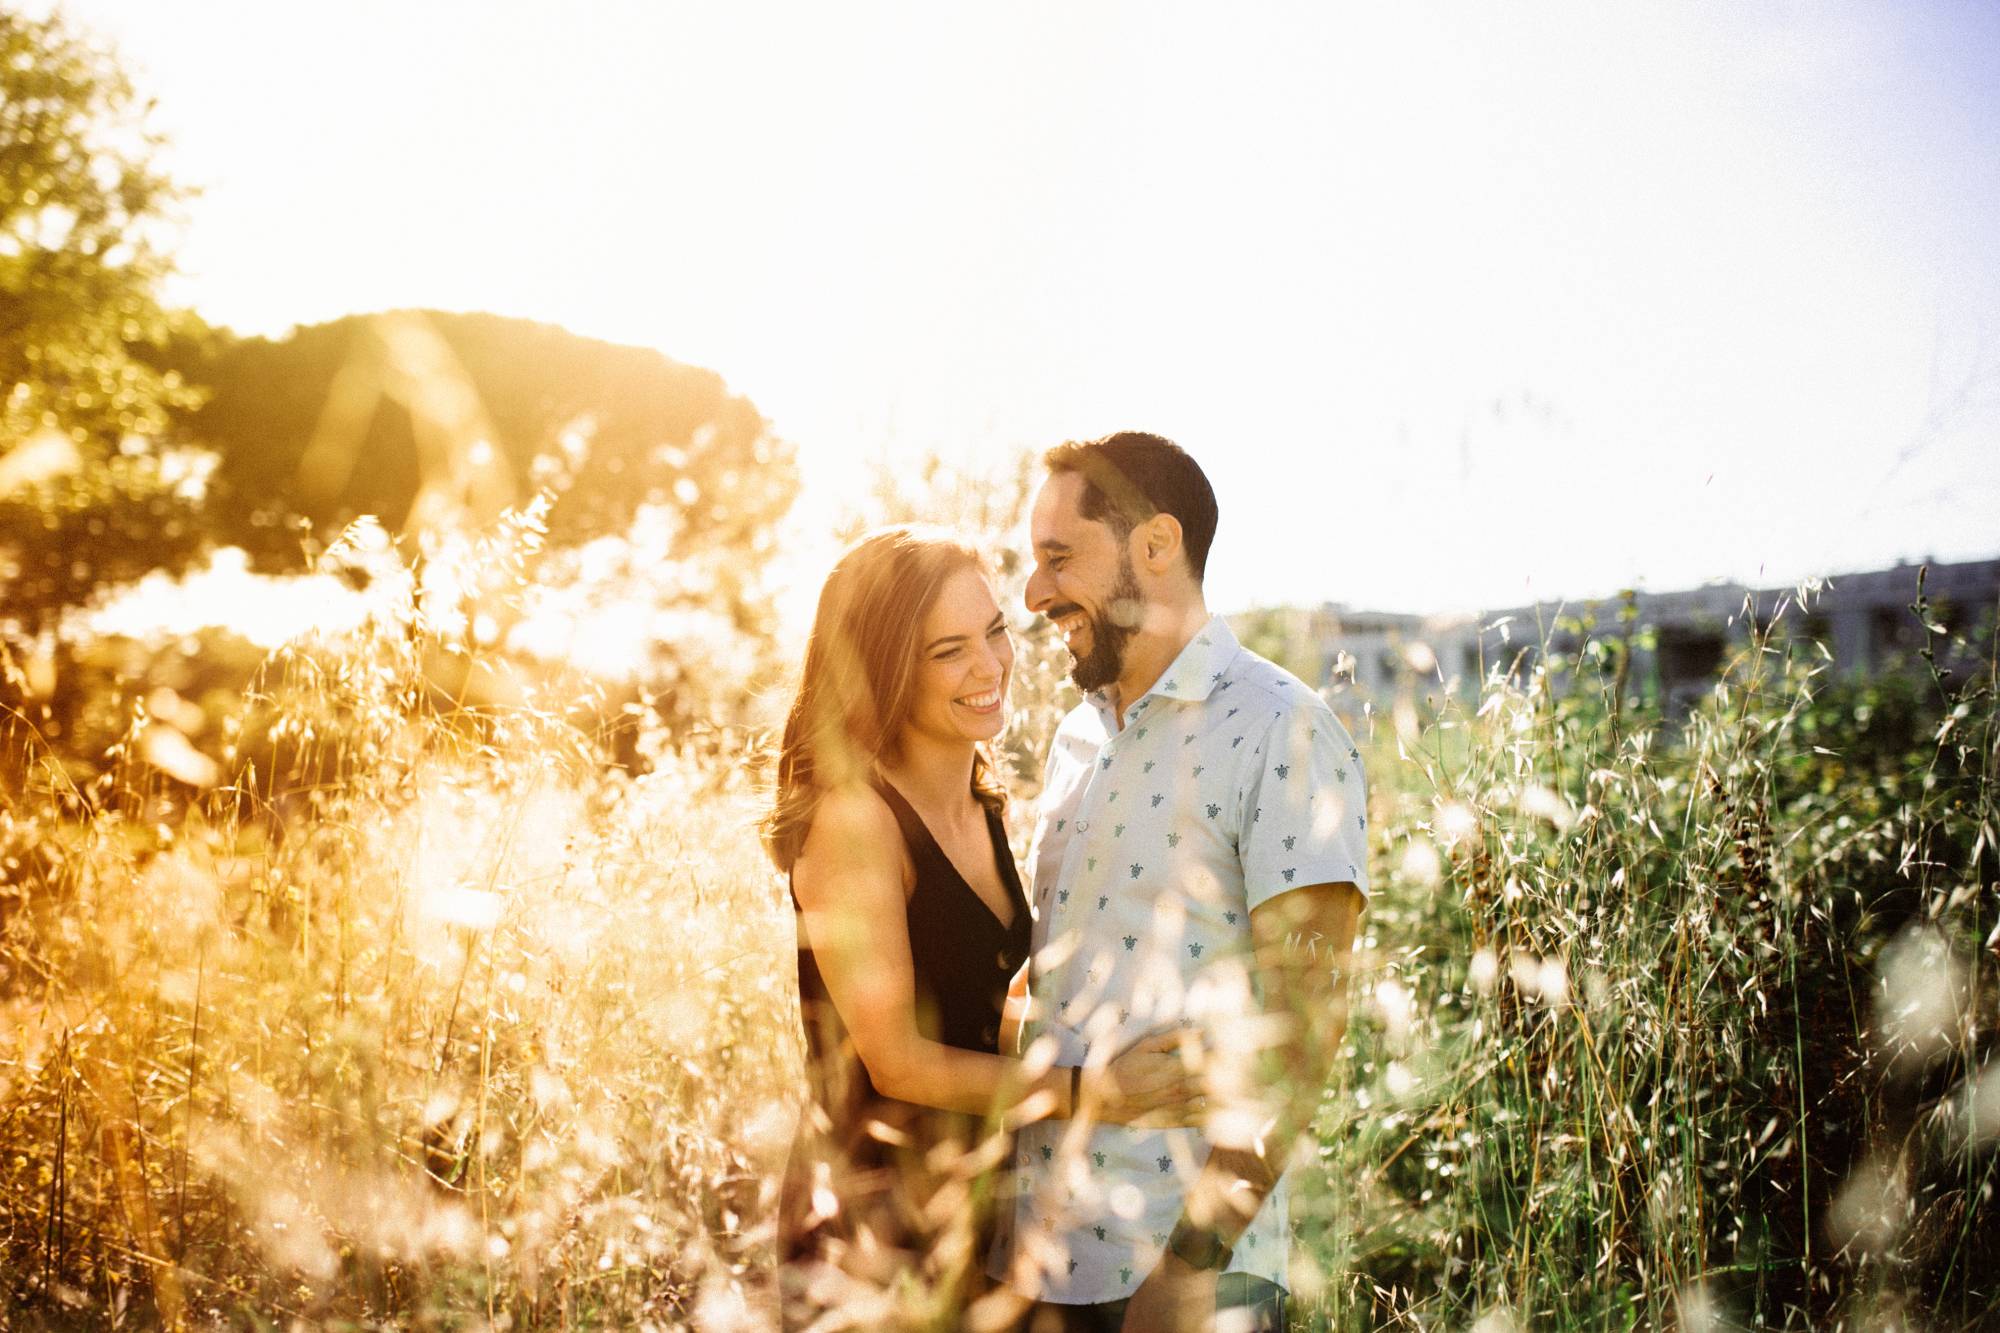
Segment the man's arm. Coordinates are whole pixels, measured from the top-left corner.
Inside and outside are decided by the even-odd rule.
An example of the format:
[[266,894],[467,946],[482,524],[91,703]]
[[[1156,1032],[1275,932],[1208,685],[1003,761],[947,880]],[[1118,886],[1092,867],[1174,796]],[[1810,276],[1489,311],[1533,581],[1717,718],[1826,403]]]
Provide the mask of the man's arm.
[[1188,1198],[1190,1221],[1213,1228],[1225,1243],[1234,1244],[1283,1171],[1299,1135],[1308,1128],[1327,1084],[1347,1026],[1350,963],[1363,899],[1353,883],[1313,885],[1283,894],[1254,909],[1250,915],[1258,979],[1275,1039],[1263,1054],[1262,1109],[1268,1126],[1252,1148],[1216,1147]]
[[[1285,892],[1253,909],[1250,918],[1259,986],[1274,1038],[1261,1059],[1257,1104],[1248,1108],[1262,1127],[1253,1146],[1214,1147],[1187,1195],[1184,1216],[1174,1235],[1199,1250],[1211,1234],[1221,1246],[1233,1246],[1273,1188],[1299,1137],[1309,1126],[1329,1077],[1347,1025],[1350,961],[1364,898],[1353,883],[1323,883]],[[1213,1322],[1216,1282],[1221,1265],[1197,1268],[1169,1249],[1133,1296],[1125,1320],[1126,1329],[1208,1329]]]

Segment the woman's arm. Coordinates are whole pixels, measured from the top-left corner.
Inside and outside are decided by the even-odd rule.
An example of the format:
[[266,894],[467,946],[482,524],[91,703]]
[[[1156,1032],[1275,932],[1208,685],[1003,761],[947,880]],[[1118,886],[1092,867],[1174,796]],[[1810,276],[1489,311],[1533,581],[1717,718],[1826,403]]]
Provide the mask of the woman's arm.
[[998,1047],[1002,1053],[1019,1053],[1021,1044],[1021,1036],[1029,1013],[1028,969],[1026,963],[1011,977],[1005,998]]
[[[873,790],[858,786],[828,793],[822,800],[793,871],[793,887],[803,915],[806,937],[831,997],[877,1090],[883,1095],[921,1105],[980,1114],[1018,1109],[1031,1118],[1072,1115],[1070,1069],[952,1047],[922,1036],[916,1022],[913,967],[906,923],[905,873],[900,829],[886,802]],[[1100,1119],[1167,1124],[1193,1124],[1197,1081],[1187,1073],[1174,1036],[1149,1040],[1119,1058],[1101,1081],[1089,1075]]]

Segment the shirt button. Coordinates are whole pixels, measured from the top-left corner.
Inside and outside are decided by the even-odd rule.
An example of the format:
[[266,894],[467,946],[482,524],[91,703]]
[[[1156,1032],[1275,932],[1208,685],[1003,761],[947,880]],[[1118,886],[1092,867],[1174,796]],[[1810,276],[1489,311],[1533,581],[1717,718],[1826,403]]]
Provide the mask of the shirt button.
[[1087,832],[1090,826],[1087,820],[1078,820],[1074,826],[1076,831],[1080,833]]

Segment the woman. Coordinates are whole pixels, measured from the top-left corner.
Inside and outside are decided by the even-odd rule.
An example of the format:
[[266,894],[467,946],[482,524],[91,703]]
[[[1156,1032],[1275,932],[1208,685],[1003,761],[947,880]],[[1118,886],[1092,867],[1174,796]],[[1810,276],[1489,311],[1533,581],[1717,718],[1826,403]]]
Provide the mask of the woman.
[[915,1270],[937,1301],[956,1302],[984,1257],[985,1172],[1003,1156],[1005,1141],[981,1133],[982,1117],[1069,1116],[1083,1097],[1099,1120],[1191,1124],[1196,1094],[1169,1034],[1130,1049],[1098,1075],[1042,1066],[1000,1052],[1009,985],[1028,957],[1029,913],[1000,820],[1005,794],[981,746],[1002,731],[1014,651],[978,554],[950,535],[899,526],[864,537],[839,560],[823,588],[779,759],[777,793],[764,832],[774,863],[789,875],[799,922],[799,983],[813,1097],[802,1122],[780,1204],[788,1313],[856,1300],[855,1282],[880,1288]]

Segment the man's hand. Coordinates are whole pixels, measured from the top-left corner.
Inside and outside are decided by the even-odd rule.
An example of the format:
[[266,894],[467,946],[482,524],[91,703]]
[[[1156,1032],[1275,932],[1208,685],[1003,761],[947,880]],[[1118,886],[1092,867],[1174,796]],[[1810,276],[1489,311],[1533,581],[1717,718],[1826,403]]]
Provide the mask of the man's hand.
[[1203,1078],[1190,1067],[1184,1033],[1168,1032],[1150,1036],[1119,1053],[1101,1073],[1087,1069],[1083,1078],[1084,1106],[1076,1114],[1103,1122],[1158,1128],[1186,1127],[1201,1124],[1207,1112]]
[[1159,1263],[1129,1299],[1122,1326],[1126,1333],[1208,1333],[1214,1328],[1219,1274],[1213,1270],[1196,1270],[1171,1252],[1163,1254]]

